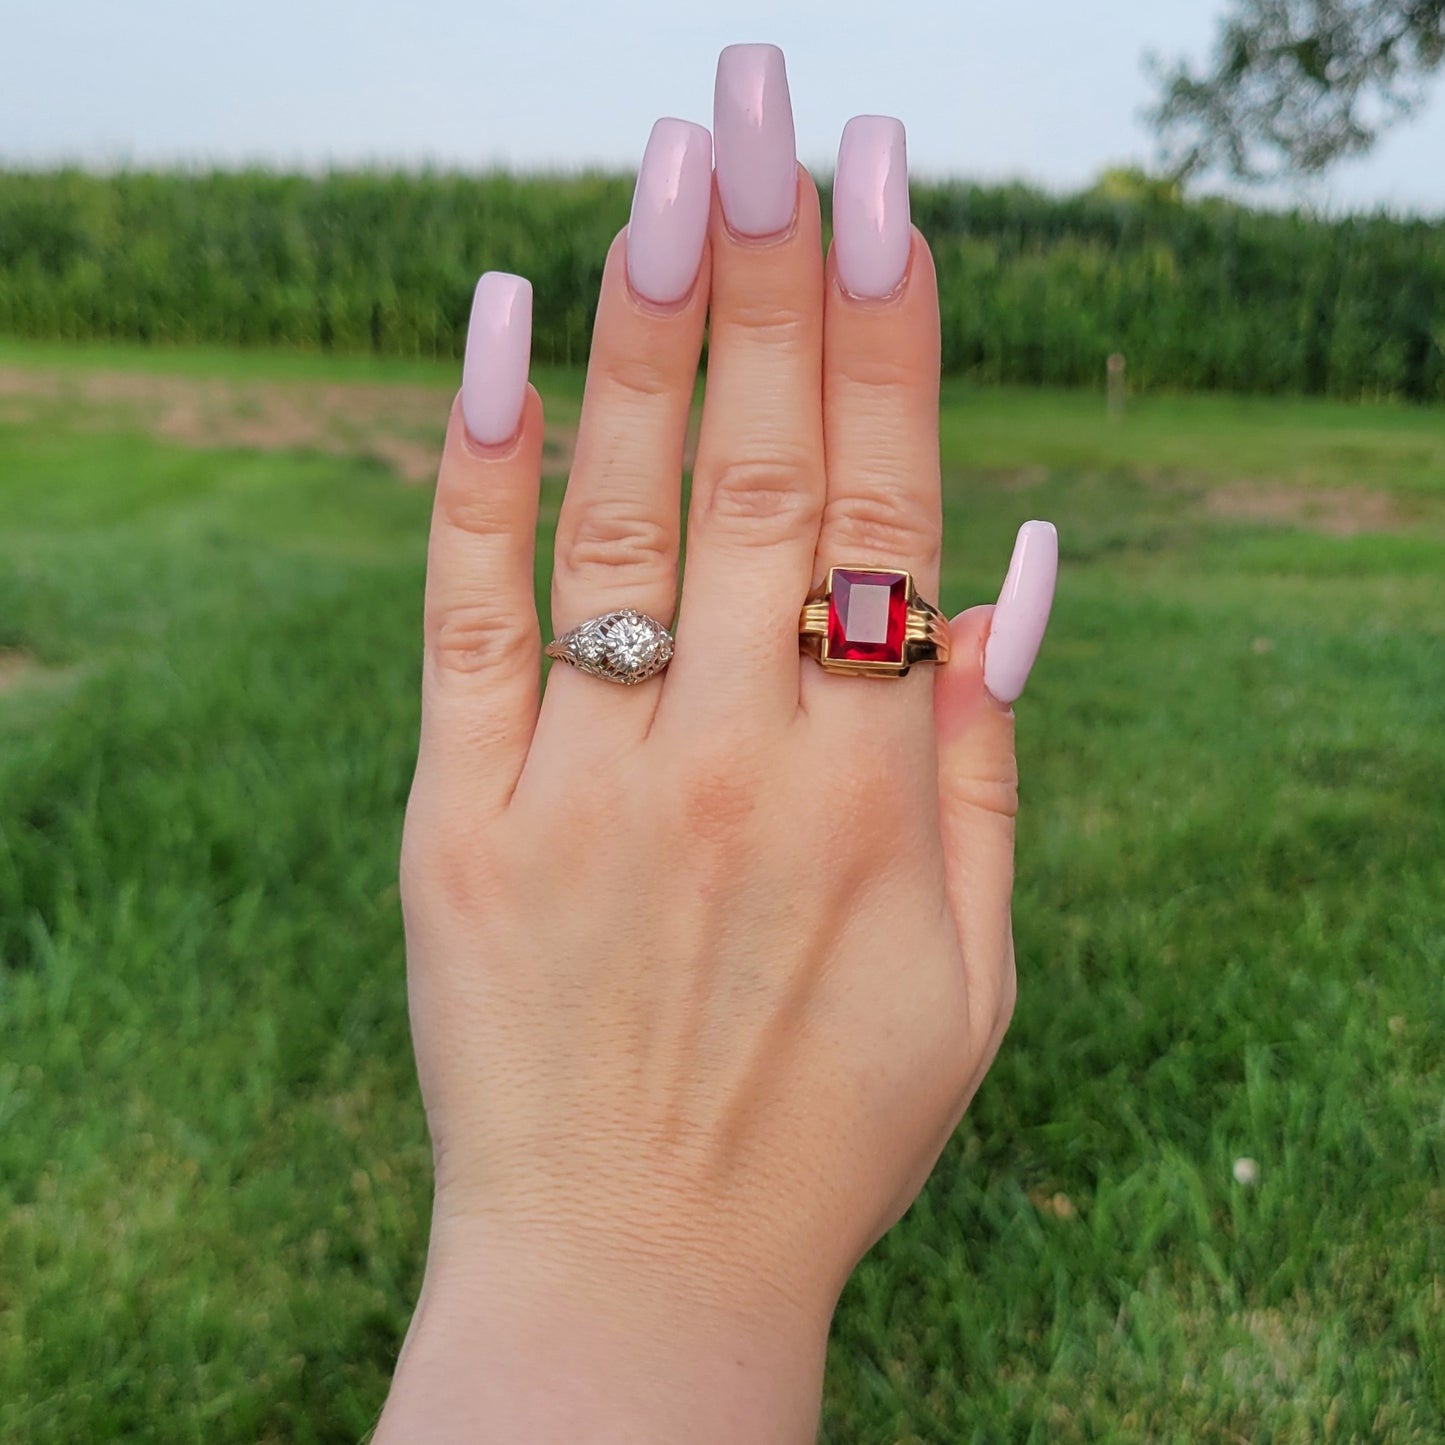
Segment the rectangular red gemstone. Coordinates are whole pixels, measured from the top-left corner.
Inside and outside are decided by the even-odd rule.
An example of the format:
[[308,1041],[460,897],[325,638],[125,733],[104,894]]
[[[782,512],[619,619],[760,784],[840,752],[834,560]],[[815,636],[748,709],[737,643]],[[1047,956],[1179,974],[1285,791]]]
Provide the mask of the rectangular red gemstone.
[[831,575],[827,653],[829,659],[900,664],[904,656],[907,619],[907,573],[834,568]]

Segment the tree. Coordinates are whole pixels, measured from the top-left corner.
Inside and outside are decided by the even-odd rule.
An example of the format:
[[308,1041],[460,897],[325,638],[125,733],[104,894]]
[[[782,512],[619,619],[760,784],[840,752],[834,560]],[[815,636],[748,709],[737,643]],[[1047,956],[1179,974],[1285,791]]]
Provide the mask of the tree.
[[1198,173],[1217,170],[1247,182],[1316,174],[1340,159],[1367,151],[1387,127],[1411,113],[1422,100],[1428,78],[1445,62],[1445,0],[1232,0],[1233,10],[1224,18],[1209,69],[1198,73],[1184,61],[1166,67],[1151,59],[1162,93],[1149,117],[1162,138],[1171,175],[1181,182]]

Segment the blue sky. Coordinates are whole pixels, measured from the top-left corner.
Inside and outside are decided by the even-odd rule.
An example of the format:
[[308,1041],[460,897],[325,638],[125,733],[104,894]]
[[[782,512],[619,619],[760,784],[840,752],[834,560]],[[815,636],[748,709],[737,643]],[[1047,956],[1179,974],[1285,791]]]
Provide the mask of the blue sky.
[[[442,0],[335,3],[277,0],[222,5],[197,0],[0,0],[0,164],[250,162],[313,167],[370,162],[482,167],[633,166],[657,114],[708,121],[715,52],[731,40],[773,40],[787,51],[803,160],[829,170],[843,122],[860,110],[897,114],[907,123],[912,167],[921,174],[1024,179],[1056,189],[1084,186],[1106,165],[1152,160],[1154,143],[1138,116],[1152,94],[1140,63],[1144,52],[1206,54],[1224,0],[933,0],[773,4],[543,3]],[[1362,162],[1353,163],[1294,197],[1334,211],[1385,206],[1445,217],[1445,83],[1443,78],[1423,116]]]

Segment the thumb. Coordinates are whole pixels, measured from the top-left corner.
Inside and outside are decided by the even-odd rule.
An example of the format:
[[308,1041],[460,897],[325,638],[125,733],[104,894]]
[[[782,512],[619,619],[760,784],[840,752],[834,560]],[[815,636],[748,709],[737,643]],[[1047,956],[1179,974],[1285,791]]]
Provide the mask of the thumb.
[[[1014,826],[1018,795],[1012,702],[1021,694],[1047,626],[1057,571],[1057,534],[1050,522],[1030,521],[1021,528],[997,606],[974,607],[953,620],[951,658],[936,674],[935,711],[939,766],[940,811],[949,898],[966,960],[988,976],[969,979],[974,990],[995,992],[999,1010],[1012,996],[1012,948],[1009,910],[1013,878]],[[1002,964],[1005,976],[994,978]]]

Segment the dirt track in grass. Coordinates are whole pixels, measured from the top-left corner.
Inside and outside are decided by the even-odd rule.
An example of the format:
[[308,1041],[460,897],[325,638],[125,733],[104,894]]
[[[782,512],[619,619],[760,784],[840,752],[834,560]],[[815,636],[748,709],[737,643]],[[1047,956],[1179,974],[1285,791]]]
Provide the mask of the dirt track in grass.
[[[451,396],[445,388],[405,383],[245,380],[110,370],[43,369],[0,364],[0,420],[39,420],[43,408],[66,407],[66,427],[137,427],[165,440],[197,449],[315,450],[381,461],[408,484],[427,485],[435,479]],[[1409,524],[1391,493],[1365,487],[1325,486],[1260,477],[1211,486],[1202,496],[1203,511],[1219,520],[1292,527],[1339,537],[1401,529]],[[567,423],[548,423],[544,467],[549,476],[567,476],[576,449],[577,427]],[[1047,482],[1050,469],[1037,465],[1012,469],[994,481],[1006,490],[1024,490]],[[684,461],[691,468],[697,440],[695,416]]]
[[0,694],[22,684],[33,668],[33,660],[28,652],[17,649],[0,649]]
[[1361,487],[1329,487],[1290,485],[1258,480],[1236,482],[1210,490],[1206,497],[1206,509],[1214,518],[1286,525],[1339,537],[1351,537],[1362,533],[1397,530],[1407,524],[1396,499],[1388,493]]
[[[319,450],[339,455],[371,457],[384,463],[410,484],[428,483],[435,478],[450,400],[446,390],[412,384],[248,381],[115,371],[36,370],[0,365],[0,418],[19,421],[35,418],[43,404],[72,404],[66,426],[112,429],[119,423],[137,426],[163,439],[198,449]],[[547,468],[550,473],[566,473],[575,444],[575,427],[549,426],[547,438]]]

